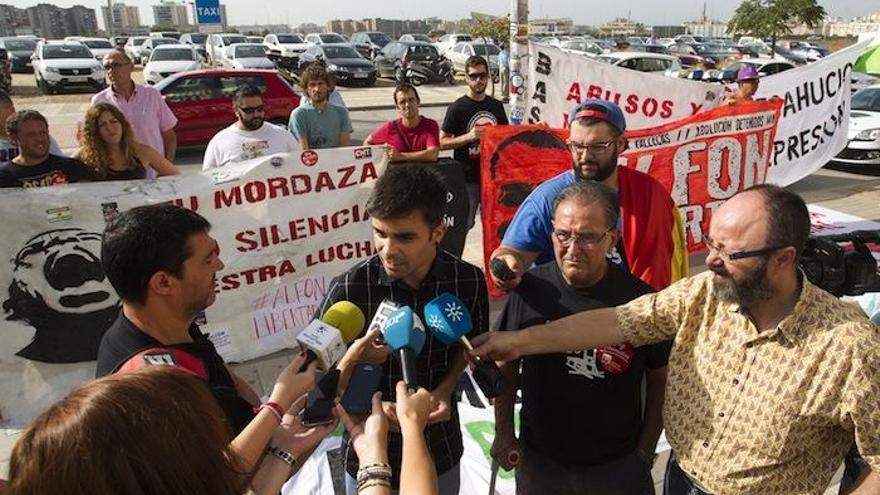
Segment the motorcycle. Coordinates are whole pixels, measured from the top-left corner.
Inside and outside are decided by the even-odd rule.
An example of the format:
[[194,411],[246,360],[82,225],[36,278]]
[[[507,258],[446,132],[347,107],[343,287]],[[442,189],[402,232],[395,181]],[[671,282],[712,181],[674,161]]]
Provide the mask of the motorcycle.
[[424,60],[415,60],[407,62],[405,67],[398,68],[396,72],[396,78],[398,83],[409,83],[415,86],[419,86],[425,83],[434,82],[446,82],[451,85],[455,83],[452,63],[444,57],[439,58],[441,59],[435,60],[430,59]]

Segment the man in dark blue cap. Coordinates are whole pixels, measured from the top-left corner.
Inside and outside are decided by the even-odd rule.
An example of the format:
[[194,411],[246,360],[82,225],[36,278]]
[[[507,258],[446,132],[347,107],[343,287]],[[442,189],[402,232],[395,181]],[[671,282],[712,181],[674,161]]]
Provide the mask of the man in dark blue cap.
[[606,100],[592,99],[585,101],[572,110],[569,116],[570,136],[567,143],[572,156],[573,170],[562,173],[536,187],[521,205],[506,231],[501,244],[492,254],[492,258],[500,258],[514,271],[515,277],[504,282],[492,276],[498,286],[509,290],[519,285],[521,275],[533,264],[540,265],[554,260],[551,236],[554,230],[552,222],[552,204],[559,192],[576,181],[599,181],[618,193],[620,201],[620,218],[617,224],[622,236],[608,258],[658,290],[687,275],[687,257],[685,237],[679,213],[669,194],[657,180],[633,169],[617,166],[618,157],[626,148],[626,120],[619,106]]

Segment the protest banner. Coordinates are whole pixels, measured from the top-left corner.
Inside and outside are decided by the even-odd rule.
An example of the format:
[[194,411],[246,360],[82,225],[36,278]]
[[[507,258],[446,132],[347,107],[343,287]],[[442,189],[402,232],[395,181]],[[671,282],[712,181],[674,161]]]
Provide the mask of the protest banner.
[[[625,113],[628,129],[635,130],[652,127],[705,111],[719,104],[725,89],[720,83],[706,83],[674,78],[618,67],[542,45],[531,44],[526,122],[530,123],[545,122],[554,127],[564,128],[566,114],[585,98],[600,98],[617,102]],[[778,97],[785,101],[774,143],[768,181],[785,187],[811,174],[823,166],[846,146],[849,121],[849,106],[852,65],[871,40],[865,40],[813,63],[762,78],[756,98]]]
[[722,98],[723,87],[717,84],[666,77],[661,74],[639,72],[631,69],[620,67],[579,55],[566,53],[557,48],[540,44],[529,43],[529,65],[525,123],[533,124],[543,122],[555,128],[563,128],[567,126],[566,118],[570,110],[586,99],[600,98],[615,102],[621,107],[626,118],[628,130],[653,127],[691,116],[719,104]]
[[364,208],[375,180],[385,168],[381,147],[344,148],[277,155],[201,173],[166,177],[153,181],[104,182],[25,190],[6,190],[0,199],[6,211],[13,211],[0,242],[0,257],[10,261],[6,269],[0,269],[0,287],[9,288],[3,303],[6,318],[0,325],[0,395],[0,414],[5,427],[20,426],[81,382],[94,377],[96,351],[103,333],[116,317],[120,304],[100,265],[101,231],[116,214],[135,206],[169,201],[198,212],[212,224],[211,235],[218,241],[225,266],[215,281],[216,300],[198,321],[227,361],[242,361],[292,346],[296,334],[311,320],[333,277],[374,252],[370,223]]
[[[657,179],[670,193],[684,223],[689,253],[701,250],[711,211],[738,191],[765,181],[771,155],[773,139],[782,101],[778,99],[730,106],[719,106],[705,112],[658,127],[627,132],[628,150],[620,156],[619,163],[648,174]],[[499,126],[487,130],[481,147],[483,247],[487,272],[490,255],[500,243],[505,231],[518,207],[538,184],[563,172],[571,170],[572,158],[565,142],[567,131],[536,126]]]
[[852,65],[871,40],[866,40],[832,54],[813,63],[761,78],[756,97],[769,98],[775,96],[785,100],[774,144],[768,182],[783,186],[790,185],[813,173],[823,166],[846,147],[849,123]]

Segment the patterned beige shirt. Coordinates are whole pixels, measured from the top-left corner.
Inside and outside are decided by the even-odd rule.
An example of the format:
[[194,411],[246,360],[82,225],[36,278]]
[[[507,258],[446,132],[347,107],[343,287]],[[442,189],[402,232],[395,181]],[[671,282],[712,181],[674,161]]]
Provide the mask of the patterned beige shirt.
[[737,305],[721,302],[713,294],[712,271],[682,280],[659,293],[649,294],[617,308],[617,321],[625,337],[636,346],[676,338],[669,361],[664,420],[667,436],[685,472],[715,494],[822,494],[855,438],[860,451],[873,470],[880,470],[880,329],[869,322],[857,306],[843,302],[806,281],[794,311],[774,329],[760,334],[749,318],[740,313]]

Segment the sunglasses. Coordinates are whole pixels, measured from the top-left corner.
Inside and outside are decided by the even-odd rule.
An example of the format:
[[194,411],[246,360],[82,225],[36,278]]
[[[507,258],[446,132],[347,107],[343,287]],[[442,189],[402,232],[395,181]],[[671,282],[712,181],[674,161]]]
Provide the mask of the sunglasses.
[[488,73],[484,72],[479,72],[481,73],[470,73],[466,75],[468,79],[473,80],[471,81],[483,80],[488,79]]
[[260,113],[264,111],[264,106],[262,105],[258,105],[260,106],[246,107],[238,107],[240,111],[246,114]]
[[130,65],[132,65],[128,63],[113,62],[111,63],[107,63],[103,64],[104,69],[106,70],[117,69]]

